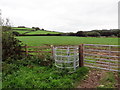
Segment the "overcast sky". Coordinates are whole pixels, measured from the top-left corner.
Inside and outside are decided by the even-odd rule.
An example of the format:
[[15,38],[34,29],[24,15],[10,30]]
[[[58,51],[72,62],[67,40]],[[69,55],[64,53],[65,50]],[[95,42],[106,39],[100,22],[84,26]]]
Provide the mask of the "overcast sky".
[[5,18],[9,18],[13,25],[14,26],[38,27],[43,28],[49,30],[65,32],[69,32],[86,31],[96,29],[117,29],[118,27],[118,1],[120,0],[0,0],[0,9],[2,9],[2,17]]

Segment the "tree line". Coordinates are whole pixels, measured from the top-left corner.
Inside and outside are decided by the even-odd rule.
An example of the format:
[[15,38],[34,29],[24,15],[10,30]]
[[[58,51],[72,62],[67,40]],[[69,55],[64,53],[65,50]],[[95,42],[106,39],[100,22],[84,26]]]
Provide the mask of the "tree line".
[[118,29],[112,29],[110,30],[99,30],[85,31],[78,31],[77,33],[69,32],[71,33],[66,33],[52,34],[31,34],[33,35],[20,34],[17,32],[13,32],[14,35],[19,36],[72,36],[85,37],[120,37],[120,30]]
[[99,30],[85,31],[79,31],[76,33],[71,33],[73,32],[67,33],[62,34],[68,36],[73,36],[86,37],[99,37],[103,36],[108,37],[120,37],[120,29],[112,29],[108,30]]

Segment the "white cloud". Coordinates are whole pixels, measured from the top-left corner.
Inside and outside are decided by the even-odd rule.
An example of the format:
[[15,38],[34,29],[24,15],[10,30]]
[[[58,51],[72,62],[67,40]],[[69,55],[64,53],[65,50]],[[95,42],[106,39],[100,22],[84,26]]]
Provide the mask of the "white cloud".
[[18,0],[1,0],[0,3],[0,7],[2,10],[2,16],[4,17],[8,17],[13,22],[14,26],[17,26],[22,25],[30,27],[34,26],[38,26],[45,29],[58,31],[69,32],[75,32],[79,30],[83,30],[100,29],[104,29],[117,28],[117,21],[118,23],[117,16],[117,4],[119,0]]

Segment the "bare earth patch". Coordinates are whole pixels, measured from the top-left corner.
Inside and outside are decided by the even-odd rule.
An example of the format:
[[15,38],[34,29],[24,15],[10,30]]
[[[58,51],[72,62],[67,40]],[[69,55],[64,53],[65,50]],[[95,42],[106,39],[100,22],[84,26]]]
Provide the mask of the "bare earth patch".
[[107,71],[101,70],[99,70],[93,69],[89,71],[88,78],[87,79],[82,81],[82,83],[78,86],[76,87],[79,88],[95,88],[100,85],[99,82],[100,81],[103,76],[104,78],[104,76],[106,72]]

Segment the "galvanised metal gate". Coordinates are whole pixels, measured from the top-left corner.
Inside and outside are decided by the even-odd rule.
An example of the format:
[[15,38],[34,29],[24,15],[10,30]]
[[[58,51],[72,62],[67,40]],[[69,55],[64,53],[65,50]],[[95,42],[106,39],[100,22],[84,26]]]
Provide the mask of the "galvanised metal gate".
[[120,73],[120,56],[119,58],[120,53],[119,48],[120,50],[120,45],[104,45],[88,44],[84,44],[83,47],[83,55],[84,61],[83,59],[84,66],[95,68],[97,68],[106,70],[115,71],[119,71]]
[[73,71],[77,70],[76,69],[79,65],[79,55],[78,48],[80,47],[76,46],[54,46],[53,51],[54,52],[55,66],[59,68],[67,68]]
[[78,46],[54,46],[53,49],[53,53],[55,61],[55,66],[59,68],[66,68],[71,69],[75,71],[77,67],[86,66],[88,67],[101,69],[105,70],[114,71],[119,71],[120,73],[120,45],[106,45],[90,44],[82,44]]

